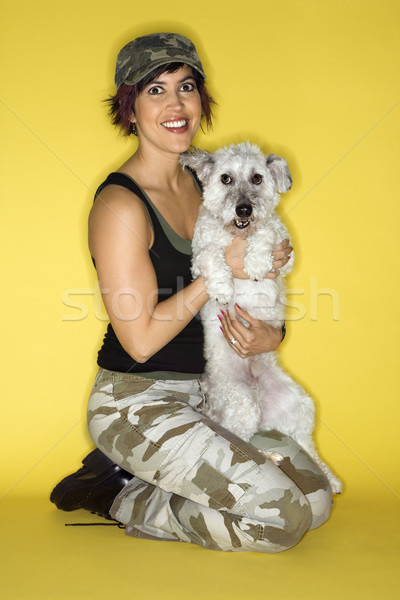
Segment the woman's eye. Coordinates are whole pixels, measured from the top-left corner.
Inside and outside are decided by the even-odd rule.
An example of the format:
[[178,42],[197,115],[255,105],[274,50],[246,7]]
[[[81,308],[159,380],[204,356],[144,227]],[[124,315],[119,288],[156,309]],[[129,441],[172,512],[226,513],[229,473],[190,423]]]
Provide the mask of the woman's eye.
[[221,181],[224,185],[228,185],[232,182],[232,178],[227,174],[223,174],[222,176],[221,174]]
[[252,178],[253,183],[257,185],[259,185],[262,181],[262,175],[258,174],[254,174]]
[[190,83],[186,83],[182,85],[181,90],[181,91],[186,92],[190,92],[194,90],[195,88],[194,84]]
[[151,87],[148,92],[151,95],[157,95],[163,92],[162,88],[159,86],[153,86],[155,87]]

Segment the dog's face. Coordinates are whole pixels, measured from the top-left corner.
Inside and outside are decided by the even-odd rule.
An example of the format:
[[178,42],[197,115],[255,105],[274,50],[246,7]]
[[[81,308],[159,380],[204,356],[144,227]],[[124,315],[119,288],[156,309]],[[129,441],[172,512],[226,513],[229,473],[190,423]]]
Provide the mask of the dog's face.
[[214,154],[197,150],[192,153],[186,153],[181,156],[181,163],[194,169],[204,188],[203,197],[203,203],[213,216],[221,221],[224,226],[232,225],[239,230],[243,231],[253,223],[267,222],[279,200],[279,192],[284,192],[291,188],[291,179],[286,160],[275,155],[265,156],[258,147],[248,143],[244,143],[217,150]]

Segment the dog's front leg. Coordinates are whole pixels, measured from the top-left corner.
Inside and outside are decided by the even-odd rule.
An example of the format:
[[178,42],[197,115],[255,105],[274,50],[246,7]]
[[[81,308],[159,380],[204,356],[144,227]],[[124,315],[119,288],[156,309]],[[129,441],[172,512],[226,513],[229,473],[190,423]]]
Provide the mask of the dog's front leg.
[[[278,219],[274,224],[275,230],[277,233],[277,237],[278,243],[283,240],[288,238],[291,243],[290,235],[284,224]],[[285,277],[292,271],[295,257],[294,251],[292,248],[288,262],[279,269],[281,277]]]
[[192,274],[195,276],[201,275],[204,280],[207,292],[210,298],[221,304],[229,304],[233,297],[234,291],[234,286],[231,268],[225,263],[224,249],[214,245],[210,245],[200,250],[193,262]]
[[[246,255],[245,260],[245,270],[251,279],[259,281],[263,279],[268,272],[273,268],[273,258],[272,254],[276,246],[285,239],[290,239],[289,233],[284,225],[274,213],[266,224],[261,224],[248,238]],[[290,260],[284,266],[280,268],[280,274],[284,277],[292,270],[294,259],[294,253],[292,249]]]
[[223,229],[215,226],[215,221],[207,217],[207,214],[203,214],[196,225],[192,246],[193,248],[192,275],[196,277],[201,275],[203,277],[208,295],[212,300],[216,300],[222,304],[228,304],[233,299],[234,287],[232,271],[225,261],[225,250],[234,238]]
[[246,253],[244,261],[244,270],[253,281],[261,281],[265,276],[273,267],[273,260],[272,253],[276,244],[276,232],[271,229],[258,228],[247,240],[247,244]]

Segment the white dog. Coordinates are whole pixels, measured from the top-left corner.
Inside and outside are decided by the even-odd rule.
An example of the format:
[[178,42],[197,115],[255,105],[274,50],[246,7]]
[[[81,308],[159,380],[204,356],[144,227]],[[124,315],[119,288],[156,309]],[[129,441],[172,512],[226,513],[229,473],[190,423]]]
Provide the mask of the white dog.
[[[292,181],[286,161],[273,154],[265,156],[257,146],[244,143],[217,150],[214,154],[198,150],[181,155],[181,162],[195,171],[203,186],[203,201],[195,228],[193,243],[193,276],[202,275],[210,298],[201,312],[205,336],[205,356],[207,360],[204,381],[206,391],[208,416],[243,439],[247,441],[259,430],[277,430],[290,436],[306,450],[327,476],[334,493],[340,493],[342,485],[318,455],[312,437],[314,426],[314,403],[302,388],[279,366],[276,351],[242,359],[228,346],[219,328],[218,315],[222,309],[234,311],[235,302],[254,317],[279,328],[283,325],[285,313],[285,287],[282,277],[291,271],[293,263],[293,251],[289,261],[280,271],[280,275],[274,279],[263,279],[273,265],[272,252],[277,244],[290,236],[274,210],[280,199],[279,192],[289,191]],[[234,279],[224,257],[225,249],[236,235],[247,236],[247,246],[244,268],[250,279]],[[265,453],[277,463],[283,458],[276,453]]]

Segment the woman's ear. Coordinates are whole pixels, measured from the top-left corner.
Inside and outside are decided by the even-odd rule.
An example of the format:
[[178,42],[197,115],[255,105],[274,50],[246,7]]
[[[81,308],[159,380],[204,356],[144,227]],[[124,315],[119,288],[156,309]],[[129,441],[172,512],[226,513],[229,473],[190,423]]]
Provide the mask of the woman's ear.
[[135,115],[133,111],[132,111],[130,119],[131,126],[131,130],[132,134],[137,135],[137,127],[136,123],[137,123]]

